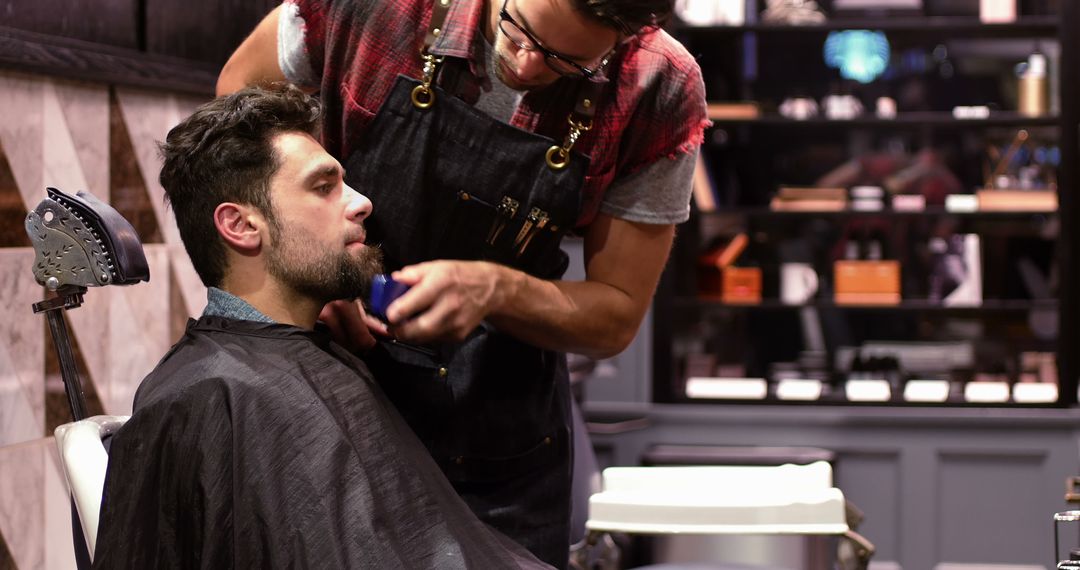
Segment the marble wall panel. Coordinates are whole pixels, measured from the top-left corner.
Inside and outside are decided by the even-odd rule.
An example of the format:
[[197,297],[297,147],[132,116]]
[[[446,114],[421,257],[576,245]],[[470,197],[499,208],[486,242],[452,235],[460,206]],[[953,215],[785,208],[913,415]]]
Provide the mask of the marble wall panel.
[[109,114],[110,176],[110,204],[130,222],[143,243],[162,243],[164,240],[158,223],[154,205],[146,188],[145,181],[123,118],[115,93],[110,97]]
[[33,280],[30,270],[35,255],[31,248],[0,248],[0,312],[0,445],[15,443],[43,437],[44,415],[44,318],[32,313],[32,304],[43,299],[44,289]]
[[[172,217],[165,207],[164,192],[157,179],[161,164],[158,154],[157,146],[160,141],[164,140],[169,130],[183,118],[179,114],[175,98],[146,91],[126,88],[117,88],[115,92],[120,108],[122,118],[127,130],[135,157],[144,178],[144,184],[150,196],[150,201],[160,222]],[[174,224],[162,224],[167,243],[179,243],[179,236]]]
[[180,297],[183,301],[186,315],[196,317],[201,314],[206,305],[206,294],[207,290],[193,267],[185,249],[182,244],[167,244],[171,266]]
[[109,376],[96,382],[107,414],[116,415],[130,415],[134,394],[140,382],[154,367],[175,340],[171,335],[170,319],[167,314],[170,295],[169,261],[167,248],[160,245],[146,245],[145,249],[151,277],[150,282],[121,288],[112,288],[113,295],[110,309],[109,332],[110,347]]
[[205,289],[191,265],[183,246],[172,212],[165,207],[164,191],[158,182],[160,163],[157,147],[159,141],[164,140],[169,130],[187,116],[202,101],[196,98],[169,96],[163,99],[159,94],[136,89],[116,88],[116,95],[133,150],[144,178],[144,184],[156,213],[159,227],[168,246],[180,292],[190,315],[199,315],[205,306]]
[[115,286],[106,288],[90,288],[85,295],[82,306],[66,311],[70,333],[78,343],[83,361],[87,367],[88,377],[83,379],[84,382],[97,382],[101,379],[108,378],[110,374],[108,360],[109,348],[108,327],[111,298],[114,294]]
[[43,164],[44,144],[44,91],[48,82],[39,77],[0,70],[0,119],[0,141],[17,184],[27,204],[36,204],[43,195],[44,168]]
[[[21,569],[68,570],[75,569],[70,502],[54,439],[49,436],[15,446],[0,448],[0,471],[6,475],[0,479],[0,532],[7,547],[10,566]],[[0,568],[6,568],[4,559],[0,557]]]
[[73,540],[71,503],[54,438],[48,438],[43,445],[44,503],[44,521],[45,551],[44,570],[70,570],[76,568]]
[[2,533],[0,533],[0,570],[16,570],[16,565],[9,549],[3,537]]
[[0,446],[9,445],[32,440],[42,436],[44,422],[35,415],[35,409],[39,403],[43,406],[44,400],[43,396],[35,401],[23,384],[24,380],[13,370],[17,367],[15,356],[7,346],[0,344]]
[[25,217],[28,211],[15,180],[9,163],[3,149],[4,145],[0,144],[0,247],[29,247],[31,244],[24,228]]
[[[83,171],[73,137],[68,125],[54,82],[49,81],[44,83],[43,95],[44,117],[43,123],[44,149],[43,153],[44,185],[58,188],[72,194],[81,189],[89,189]],[[45,196],[45,190],[41,188],[36,198],[29,200],[28,205],[32,207]],[[34,194],[28,189],[24,189],[24,197],[33,198]],[[108,197],[95,193],[103,201],[108,201]]]
[[[52,434],[57,426],[72,421],[72,413],[58,355],[50,333],[45,333],[45,411],[46,417],[44,435]],[[104,410],[97,393],[95,385],[82,356],[81,348],[76,337],[72,335],[69,339],[75,366],[79,376],[86,406],[86,414],[90,416],[104,414]],[[66,327],[71,330],[70,322],[65,319]]]
[[84,189],[90,191],[103,200],[110,201],[109,190],[110,168],[109,137],[110,133],[108,107],[109,103],[109,90],[107,86],[73,81],[54,81],[56,97],[69,133],[73,143],[86,185]]
[[46,445],[52,445],[51,437],[0,448],[0,498],[0,529],[16,567],[20,569],[36,569],[45,567],[46,540],[51,540],[45,533],[45,461]]

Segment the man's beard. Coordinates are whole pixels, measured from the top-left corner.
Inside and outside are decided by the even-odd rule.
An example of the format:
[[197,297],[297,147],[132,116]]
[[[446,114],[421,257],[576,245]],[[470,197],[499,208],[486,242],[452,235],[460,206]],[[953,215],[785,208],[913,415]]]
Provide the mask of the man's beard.
[[509,64],[493,47],[493,51],[491,61],[490,72],[505,86],[515,91],[523,92],[528,90],[523,86],[513,77],[508,74],[503,66]]
[[299,294],[323,303],[339,299],[368,298],[372,277],[383,272],[382,253],[380,249],[370,246],[363,247],[359,253],[354,255],[345,250],[344,242],[341,250],[335,252],[313,250],[312,244],[320,243],[305,231],[294,228],[285,233],[272,221],[271,238],[276,245],[267,255],[267,269],[270,274]]
[[501,30],[497,28],[495,40],[492,44],[486,46],[490,51],[490,57],[489,72],[493,75],[505,86],[515,91],[522,92],[527,92],[540,86],[538,85],[527,85],[522,83],[517,79],[509,74],[503,66],[513,67],[509,58],[501,53],[499,49],[500,40],[510,44],[510,39],[505,38],[505,34]]

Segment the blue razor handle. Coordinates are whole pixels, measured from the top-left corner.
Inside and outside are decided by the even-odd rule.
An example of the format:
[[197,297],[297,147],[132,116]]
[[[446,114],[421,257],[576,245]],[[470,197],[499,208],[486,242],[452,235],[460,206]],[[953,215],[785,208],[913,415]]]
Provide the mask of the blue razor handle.
[[375,276],[372,280],[369,308],[370,313],[383,320],[387,320],[386,314],[386,310],[393,301],[409,290],[410,286],[397,282],[388,275],[381,274]]

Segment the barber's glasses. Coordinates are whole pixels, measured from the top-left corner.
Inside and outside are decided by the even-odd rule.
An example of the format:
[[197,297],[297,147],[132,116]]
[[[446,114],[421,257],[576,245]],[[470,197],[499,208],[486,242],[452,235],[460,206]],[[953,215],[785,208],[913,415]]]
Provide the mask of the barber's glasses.
[[503,34],[520,49],[531,51],[537,51],[543,54],[545,63],[553,70],[564,77],[581,77],[592,79],[601,73],[608,63],[615,49],[608,52],[594,68],[590,69],[575,62],[564,56],[551,51],[544,47],[534,36],[515,21],[506,8],[508,0],[504,0],[499,16],[500,20],[499,25]]

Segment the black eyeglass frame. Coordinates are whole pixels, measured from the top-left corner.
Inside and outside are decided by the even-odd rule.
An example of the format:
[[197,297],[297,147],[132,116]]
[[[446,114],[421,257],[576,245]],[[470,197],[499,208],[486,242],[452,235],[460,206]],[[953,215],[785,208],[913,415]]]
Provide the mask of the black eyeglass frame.
[[[615,51],[615,47],[605,54],[595,69],[589,69],[571,60],[567,57],[552,51],[544,47],[541,42],[512,17],[506,8],[508,0],[504,0],[499,14],[500,22],[500,29],[507,39],[520,48],[529,51],[539,51],[544,57],[545,63],[551,69],[563,77],[577,78],[582,77],[591,80],[601,75]],[[532,45],[524,45],[516,40],[501,27],[504,22],[510,24],[526,38]],[[554,60],[571,66],[577,70],[578,74],[557,69],[551,64],[550,60]]]

